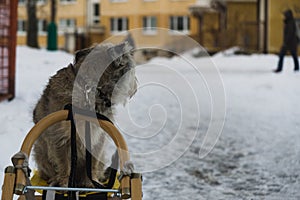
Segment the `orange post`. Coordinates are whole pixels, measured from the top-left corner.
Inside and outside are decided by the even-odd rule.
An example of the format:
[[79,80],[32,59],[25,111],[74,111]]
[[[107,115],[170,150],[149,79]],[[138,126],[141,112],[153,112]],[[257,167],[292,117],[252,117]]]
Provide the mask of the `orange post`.
[[13,198],[13,193],[15,180],[16,174],[15,176],[15,171],[14,167],[10,166],[5,169],[5,174],[4,181],[2,189],[2,200],[12,200]]
[[142,200],[142,195],[143,197],[142,190],[142,178],[141,174],[135,173],[133,175],[132,173],[131,184],[131,200]]

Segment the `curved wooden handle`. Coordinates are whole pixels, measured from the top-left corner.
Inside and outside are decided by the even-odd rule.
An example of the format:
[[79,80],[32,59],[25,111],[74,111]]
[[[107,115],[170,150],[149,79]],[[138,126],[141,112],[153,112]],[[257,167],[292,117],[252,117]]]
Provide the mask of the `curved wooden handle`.
[[[42,133],[44,131],[49,127],[54,124],[61,121],[67,120],[69,111],[67,110],[61,110],[48,115],[39,121],[29,132],[25,138],[22,145],[21,150],[23,152],[29,157],[32,148],[34,143]],[[78,118],[86,120],[92,122],[96,123],[98,122],[103,130],[106,131],[113,140],[118,150],[120,161],[121,170],[125,162],[129,160],[129,156],[128,149],[127,145],[123,137],[116,127],[111,123],[107,121],[103,120],[99,120],[94,118],[81,115],[75,114],[74,118],[76,119]],[[26,181],[24,173],[21,169],[17,169],[15,193],[21,195],[25,186],[26,186]],[[125,189],[129,186],[130,179],[126,178],[121,180],[121,187]],[[24,160],[19,160],[17,165],[22,165]]]

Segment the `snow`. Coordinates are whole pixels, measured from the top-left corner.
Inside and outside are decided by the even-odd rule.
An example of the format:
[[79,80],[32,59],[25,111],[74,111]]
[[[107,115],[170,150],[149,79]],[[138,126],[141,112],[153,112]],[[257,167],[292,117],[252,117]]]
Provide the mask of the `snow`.
[[[143,65],[137,66],[137,75],[139,82],[139,90],[126,107],[119,106],[116,118],[116,124],[127,140],[132,159],[136,166],[136,170],[143,172],[144,179],[143,184],[144,199],[196,199],[271,199],[300,199],[300,134],[299,106],[300,92],[300,74],[292,72],[293,62],[290,56],[285,57],[284,70],[281,74],[272,73],[278,61],[277,55],[233,55],[229,49],[226,53],[219,53],[212,57],[195,58],[188,54],[171,58],[156,58]],[[73,59],[72,55],[60,51],[52,52],[20,46],[17,49],[16,97],[12,102],[0,102],[0,118],[1,122],[0,137],[0,185],[3,179],[3,170],[9,165],[11,156],[19,150],[22,141],[32,126],[32,110],[49,78],[59,69],[68,65]],[[34,162],[30,161],[30,166],[34,169]]]

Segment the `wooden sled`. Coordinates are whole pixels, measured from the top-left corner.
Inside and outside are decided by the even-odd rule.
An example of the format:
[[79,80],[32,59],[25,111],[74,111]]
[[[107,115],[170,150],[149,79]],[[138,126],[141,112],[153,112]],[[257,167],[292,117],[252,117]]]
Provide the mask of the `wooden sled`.
[[[59,190],[59,188],[51,187],[45,187],[39,188],[39,186],[31,186],[28,173],[24,168],[29,157],[34,143],[43,131],[54,124],[61,121],[68,120],[70,110],[62,110],[53,113],[40,120],[28,133],[24,140],[19,153],[21,153],[27,157],[17,159],[13,166],[8,166],[5,170],[4,182],[2,189],[2,196],[1,200],[13,200],[14,194],[19,195],[19,200],[42,200],[41,196],[36,195],[30,198],[27,196],[30,190],[32,194],[36,189],[50,190],[54,191]],[[114,197],[108,197],[108,199],[123,199],[142,200],[142,182],[140,174],[134,174],[130,176],[123,176],[120,182],[120,188],[108,190],[103,189],[87,188],[67,188],[73,191],[83,192],[92,191],[102,193],[115,193]],[[129,161],[128,147],[123,137],[116,127],[109,121],[92,117],[77,113],[73,113],[75,119],[82,119],[94,123],[99,123],[100,127],[112,138],[117,148],[119,156],[119,162],[121,169],[126,161]]]

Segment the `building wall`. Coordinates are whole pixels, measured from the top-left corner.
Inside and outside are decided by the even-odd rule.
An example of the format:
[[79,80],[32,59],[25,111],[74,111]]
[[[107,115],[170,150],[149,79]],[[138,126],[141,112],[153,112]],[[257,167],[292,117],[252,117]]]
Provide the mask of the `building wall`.
[[268,27],[268,51],[272,53],[278,53],[282,44],[283,38],[283,27],[284,25],[283,20],[284,18],[282,14],[285,10],[290,9],[292,10],[295,18],[300,20],[300,1],[298,0],[269,0],[268,15],[269,13],[268,22],[269,26]]
[[139,46],[153,46],[162,47],[169,44],[172,41],[177,38],[177,35],[172,33],[167,30],[165,31],[159,30],[155,33],[151,34],[146,34],[141,28],[143,28],[143,17],[150,16],[156,17],[157,21],[157,27],[167,29],[169,28],[169,20],[170,16],[189,16],[190,20],[190,30],[188,35],[193,35],[197,34],[197,20],[189,14],[188,7],[194,3],[195,3],[195,0],[187,0],[183,1],[173,0],[155,0],[151,1],[143,0],[129,0],[122,2],[111,2],[111,0],[101,0],[101,21],[106,28],[105,33],[105,38],[113,37],[112,40],[119,41],[125,36],[117,36],[110,31],[111,21],[110,21],[112,17],[127,17],[129,22],[128,27],[129,30],[136,29],[141,29],[132,31],[134,38]]
[[[200,38],[201,43],[209,52],[214,52],[234,46],[239,46],[247,50],[256,50],[258,47],[258,39],[257,6],[257,2],[254,0],[237,1],[235,0],[227,0],[222,6],[226,7],[226,9],[217,6],[212,8],[200,7],[197,9],[201,10],[202,8],[202,12],[197,14],[202,16],[202,32],[199,34],[192,37],[196,38]],[[197,13],[197,10],[193,11]]]
[[215,12],[207,12],[209,13],[205,13],[203,17],[203,43],[202,45],[210,51],[213,52],[217,51],[221,48],[218,48],[221,46],[222,42],[220,39],[220,28],[219,13]]
[[[59,21],[62,19],[75,19],[76,23],[77,31],[81,32],[85,30],[86,24],[86,0],[77,0],[73,2],[68,3],[64,2],[63,3],[57,0],[57,14],[56,21],[58,26],[58,30],[59,30]],[[46,0],[46,2],[42,4],[40,3],[37,4],[37,19],[45,19],[49,24],[50,20],[50,9],[51,3],[50,5],[50,0]],[[19,3],[18,8],[18,19],[27,20],[26,5]],[[40,33],[38,38],[39,46],[45,48],[47,45],[47,36],[46,32],[44,33]],[[65,36],[64,32],[58,31],[58,48],[65,48]],[[17,43],[20,45],[26,45],[26,32],[21,32],[23,33],[18,32],[17,39]]]
[[224,45],[225,47],[230,44],[234,44],[243,47],[247,49],[256,49],[257,47],[258,38],[257,34],[258,29],[257,18],[257,6],[256,2],[227,2],[227,30],[225,34],[227,41],[224,41]]
[[[192,16],[189,12],[189,7],[194,4],[197,0],[124,0],[120,2],[112,2],[112,0],[77,0],[73,3],[61,3],[57,0],[57,25],[61,19],[69,19],[71,18],[76,20],[76,27],[78,32],[85,32],[87,37],[85,41],[88,45],[101,42],[106,39],[109,39],[116,42],[123,40],[124,36],[117,36],[110,31],[111,17],[127,17],[129,22],[128,27],[129,30],[135,29],[143,27],[143,17],[148,16],[153,16],[157,18],[157,27],[168,29],[170,16],[189,16],[190,20],[190,30],[188,35],[198,41],[200,37],[199,32],[199,23],[197,18]],[[220,25],[220,16],[218,12],[214,11],[210,11],[204,14],[203,19],[203,30],[202,34],[203,40],[202,45],[210,51],[216,51],[236,45],[255,50],[258,46],[257,42],[258,38],[257,6],[257,1],[251,0],[240,1],[228,0],[226,4],[227,10],[226,29],[221,30]],[[267,52],[273,53],[277,53],[282,45],[283,29],[283,19],[282,12],[288,8],[292,9],[296,19],[300,19],[300,0],[265,0],[268,2],[267,33]],[[180,43],[180,37],[167,31],[158,31],[153,34],[147,34],[141,29],[133,32],[135,42],[141,46],[154,46],[161,47],[169,45],[177,41]],[[87,31],[88,15],[86,5],[92,1],[97,1],[101,4],[100,17],[103,32],[91,32]],[[50,0],[46,0],[46,4],[38,4],[37,9],[37,17],[40,19],[46,19],[49,23],[50,19]],[[25,4],[19,4],[18,9],[18,19],[26,20],[27,16]],[[47,38],[46,33],[39,33],[39,45],[46,48],[47,42]],[[17,42],[20,45],[26,45],[26,32],[18,33]],[[59,32],[58,43],[59,48],[64,48],[66,41],[64,33]],[[261,44],[263,44],[265,38],[261,37]]]

